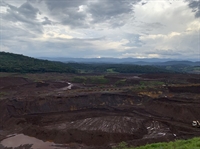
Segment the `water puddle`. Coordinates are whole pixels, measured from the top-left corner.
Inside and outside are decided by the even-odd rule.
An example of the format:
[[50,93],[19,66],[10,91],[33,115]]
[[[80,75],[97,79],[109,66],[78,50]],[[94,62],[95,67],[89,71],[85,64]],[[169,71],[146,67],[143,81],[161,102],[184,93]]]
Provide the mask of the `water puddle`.
[[[23,145],[32,144],[31,149],[64,149],[64,148],[64,147],[58,147],[63,145],[56,144],[52,142],[47,141],[45,142],[36,138],[24,135],[25,134],[11,134],[13,135],[8,135],[7,138],[1,141],[0,144],[4,146],[5,147],[10,147],[15,148],[21,146],[19,145]],[[65,146],[65,149],[66,149],[66,148]]]

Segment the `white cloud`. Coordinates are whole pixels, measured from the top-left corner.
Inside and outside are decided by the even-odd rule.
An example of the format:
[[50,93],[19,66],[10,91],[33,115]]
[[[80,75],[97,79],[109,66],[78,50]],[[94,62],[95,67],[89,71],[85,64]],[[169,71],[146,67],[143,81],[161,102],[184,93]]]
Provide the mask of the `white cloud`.
[[[1,50],[24,54],[31,56],[49,56],[90,57],[121,57],[154,58],[182,58],[187,56],[191,59],[198,59],[199,51],[199,35],[200,21],[193,9],[198,10],[197,3],[185,2],[185,0],[173,1],[158,0],[140,1],[122,0],[118,1],[112,0],[96,1],[86,0],[66,1],[60,0],[55,1],[43,0],[27,1],[23,0],[17,1],[7,0],[0,4],[2,18],[2,22],[0,27],[2,36],[1,35],[3,45]],[[27,10],[28,7],[32,9]]]
[[124,51],[128,48],[123,45],[129,42],[127,39],[123,39],[119,41],[113,41],[110,39],[108,39],[106,40],[90,41],[89,41],[96,49],[101,50],[112,50],[114,53],[115,51],[122,52]]

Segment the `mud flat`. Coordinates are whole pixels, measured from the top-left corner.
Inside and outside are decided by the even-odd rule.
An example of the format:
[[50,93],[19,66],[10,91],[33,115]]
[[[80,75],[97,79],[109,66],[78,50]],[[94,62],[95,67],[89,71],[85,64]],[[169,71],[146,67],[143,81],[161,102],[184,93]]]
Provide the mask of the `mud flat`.
[[[150,89],[141,92],[140,87],[138,90],[138,81],[152,81],[153,76],[148,76],[150,79],[139,77],[128,76],[127,80],[131,78],[137,79],[137,86],[124,86],[115,88],[111,85],[96,87],[92,89],[83,84],[70,84],[70,88],[66,88],[69,86],[68,80],[57,82],[45,81],[38,83],[27,79],[17,78],[18,86],[11,84],[7,85],[4,77],[4,85],[0,85],[3,92],[8,91],[10,87],[15,88],[22,93],[20,95],[12,91],[10,95],[5,95],[0,101],[0,141],[2,146],[13,147],[17,147],[21,145],[28,145],[34,148],[81,148],[85,149],[88,148],[103,149],[110,148],[118,143],[126,140],[129,144],[137,146],[152,142],[169,141],[177,139],[185,139],[197,136],[200,136],[200,129],[191,125],[193,120],[200,120],[200,96],[198,91],[199,87],[198,84],[192,85],[196,92],[192,92],[189,86],[183,84],[179,85],[172,85],[173,89],[161,86],[156,86],[156,90],[157,95],[150,94]],[[158,79],[163,80],[163,75]],[[32,92],[32,94],[25,94]]]

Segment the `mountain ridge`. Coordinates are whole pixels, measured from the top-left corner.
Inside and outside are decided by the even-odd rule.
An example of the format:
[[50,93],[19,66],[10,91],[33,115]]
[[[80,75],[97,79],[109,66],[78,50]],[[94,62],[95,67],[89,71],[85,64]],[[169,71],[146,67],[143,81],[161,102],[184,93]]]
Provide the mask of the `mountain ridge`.
[[69,58],[61,57],[57,58],[43,57],[38,58],[40,59],[44,59],[54,61],[59,61],[67,63],[71,62],[74,63],[108,63],[118,64],[122,63],[126,64],[146,65],[179,65],[181,64],[193,66],[200,66],[200,61],[181,60],[165,59],[151,58],[147,59],[131,58],[103,58],[105,57],[99,58]]

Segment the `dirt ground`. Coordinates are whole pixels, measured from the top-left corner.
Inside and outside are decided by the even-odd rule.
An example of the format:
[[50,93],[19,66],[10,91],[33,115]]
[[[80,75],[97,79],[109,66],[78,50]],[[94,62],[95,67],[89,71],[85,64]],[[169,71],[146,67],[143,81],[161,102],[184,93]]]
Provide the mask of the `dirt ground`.
[[[0,141],[4,140],[10,134],[23,134],[37,138],[46,141],[51,141],[60,144],[67,144],[69,148],[96,148],[108,149],[120,142],[125,141],[129,144],[136,146],[143,145],[148,143],[164,141],[169,141],[177,139],[185,139],[200,136],[200,128],[192,127],[192,121],[196,120],[200,121],[200,92],[199,75],[179,74],[167,74],[137,75],[133,74],[123,75],[119,74],[106,76],[109,80],[108,84],[101,85],[97,84],[86,84],[69,82],[73,75],[63,74],[30,74],[26,75],[20,74],[16,75],[0,75]],[[115,85],[118,80],[122,80],[126,83],[121,86]]]

